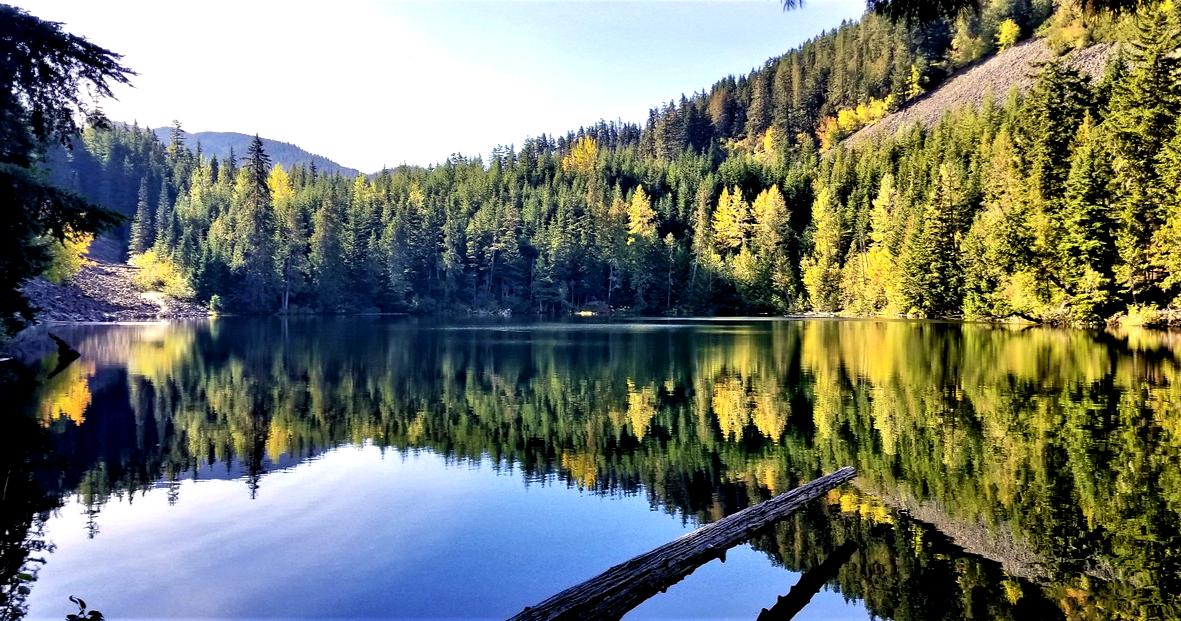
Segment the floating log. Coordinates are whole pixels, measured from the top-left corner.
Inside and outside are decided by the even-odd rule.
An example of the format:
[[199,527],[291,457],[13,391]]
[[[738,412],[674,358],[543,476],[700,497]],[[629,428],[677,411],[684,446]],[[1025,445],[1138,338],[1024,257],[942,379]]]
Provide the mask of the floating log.
[[512,618],[513,621],[525,621],[563,619],[617,619],[650,597],[682,579],[702,564],[716,558],[724,558],[726,550],[744,541],[757,531],[793,513],[807,503],[854,477],[855,468],[848,466],[782,494],[688,533],[668,543],[609,569],[598,576],[563,591],[532,607],[528,607]]

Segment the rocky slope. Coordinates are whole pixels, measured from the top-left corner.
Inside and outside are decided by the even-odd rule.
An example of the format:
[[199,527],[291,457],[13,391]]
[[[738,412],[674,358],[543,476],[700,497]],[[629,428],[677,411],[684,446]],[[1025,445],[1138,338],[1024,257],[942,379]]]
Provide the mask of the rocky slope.
[[[968,105],[980,106],[990,94],[998,102],[1002,102],[1013,88],[1022,93],[1032,87],[1038,63],[1060,58],[1042,39],[1033,39],[1015,46],[962,71],[931,92],[911,102],[907,106],[875,123],[856,132],[847,138],[843,144],[851,146],[879,136],[890,136],[917,123],[927,127],[933,126],[949,111]],[[1101,78],[1115,46],[1105,42],[1073,51],[1061,57],[1066,64],[1095,79]]]
[[159,292],[144,293],[137,290],[131,281],[136,268],[127,265],[95,261],[67,282],[57,285],[40,278],[30,281],[22,289],[37,311],[37,320],[43,322],[141,321],[148,320],[205,317],[209,311],[202,306],[169,297]]

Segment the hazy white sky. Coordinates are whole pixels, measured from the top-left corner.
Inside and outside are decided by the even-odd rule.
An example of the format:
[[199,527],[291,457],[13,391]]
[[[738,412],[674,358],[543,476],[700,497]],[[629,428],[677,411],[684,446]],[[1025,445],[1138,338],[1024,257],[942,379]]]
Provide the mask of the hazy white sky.
[[707,87],[724,75],[743,73],[845,19],[856,19],[864,9],[864,0],[808,0],[805,9],[784,13],[778,0],[738,2],[369,2],[340,0],[320,3],[206,0],[199,2],[102,2],[94,0],[15,0],[15,4],[42,18],[63,22],[67,30],[125,55],[126,64],[138,72],[133,88],[121,89],[103,106],[111,118],[162,127],[178,118],[188,131],[238,131],[290,142],[352,167],[371,172],[387,165],[437,163],[452,153],[485,154],[497,144],[520,144],[525,137],[574,129],[602,118],[642,121],[652,106]]

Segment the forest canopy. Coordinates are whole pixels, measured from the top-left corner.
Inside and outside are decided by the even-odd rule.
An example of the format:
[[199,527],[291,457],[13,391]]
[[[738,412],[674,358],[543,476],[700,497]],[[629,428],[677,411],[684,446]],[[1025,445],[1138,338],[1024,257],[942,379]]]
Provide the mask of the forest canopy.
[[[518,146],[497,146],[486,159],[456,155],[433,167],[405,166],[350,178],[302,166],[272,166],[259,141],[246,154],[207,158],[177,127],[167,145],[134,124],[84,130],[84,149],[55,152],[50,168],[58,183],[131,219],[119,234],[136,260],[169,277],[172,288],[221,310],[241,312],[508,311],[553,314],[590,310],[659,314],[828,312],[1093,323],[1130,310],[1146,318],[1176,302],[1181,286],[1181,78],[1178,73],[1179,12],[1171,0],[1120,14],[1042,0],[992,0],[976,11],[919,23],[868,14],[739,76],[652,109],[645,124],[600,122],[560,136],[539,135]],[[996,93],[983,105],[950,109],[941,121],[850,145],[844,138],[939,87],[949,74],[1035,36],[1062,52],[1104,42],[1116,42],[1107,70],[1096,79],[1059,59],[1036,66],[1035,86],[1027,92]]]

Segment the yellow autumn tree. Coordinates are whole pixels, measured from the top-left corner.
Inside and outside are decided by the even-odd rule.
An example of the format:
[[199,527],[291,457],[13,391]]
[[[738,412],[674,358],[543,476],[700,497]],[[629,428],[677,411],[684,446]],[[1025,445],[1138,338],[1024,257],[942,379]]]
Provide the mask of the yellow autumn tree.
[[84,267],[91,262],[85,257],[95,236],[88,233],[68,233],[63,241],[51,239],[46,240],[50,248],[50,263],[43,274],[45,278],[51,282],[59,284],[74,276]]
[[86,411],[93,399],[88,382],[95,372],[94,362],[77,361],[46,383],[45,395],[41,400],[40,418],[42,425],[47,427],[60,418],[65,418],[76,426],[81,425],[85,420]]
[[656,238],[656,213],[651,206],[651,202],[641,185],[634,192],[628,206],[628,245],[633,244],[639,240],[652,241]]
[[745,241],[751,218],[751,212],[749,204],[744,200],[740,189],[736,186],[731,189],[723,188],[713,215],[713,226],[714,240],[717,248],[723,251],[732,252],[741,247]]
[[838,310],[841,278],[840,253],[841,240],[844,234],[842,219],[839,208],[835,205],[830,188],[822,187],[813,205],[813,250],[803,262],[803,280],[815,311],[830,312]]
[[588,175],[593,171],[597,161],[599,149],[595,139],[588,136],[578,140],[571,146],[569,152],[562,158],[562,167],[564,171],[579,174]]
[[999,25],[996,36],[996,44],[1000,51],[1003,51],[1014,45],[1020,37],[1021,32],[1020,27],[1012,18],[1005,20]]

